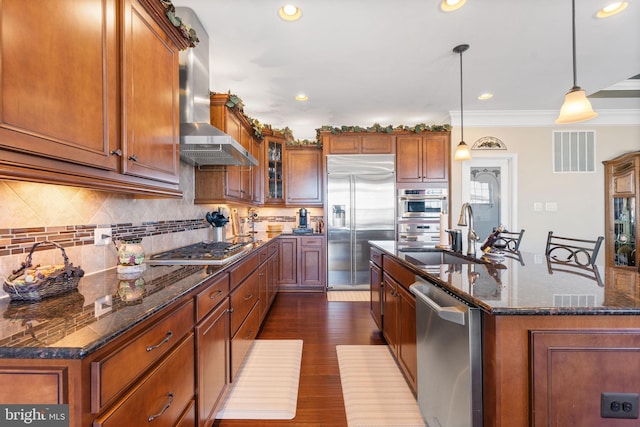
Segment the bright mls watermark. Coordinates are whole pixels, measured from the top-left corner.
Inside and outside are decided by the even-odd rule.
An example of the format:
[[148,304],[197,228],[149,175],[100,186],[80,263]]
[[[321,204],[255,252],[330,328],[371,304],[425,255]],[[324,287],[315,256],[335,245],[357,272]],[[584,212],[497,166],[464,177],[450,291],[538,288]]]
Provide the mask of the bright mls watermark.
[[55,405],[28,405],[12,404],[10,405],[0,405],[0,426],[6,427],[21,426],[52,427],[69,427],[69,405],[65,404]]

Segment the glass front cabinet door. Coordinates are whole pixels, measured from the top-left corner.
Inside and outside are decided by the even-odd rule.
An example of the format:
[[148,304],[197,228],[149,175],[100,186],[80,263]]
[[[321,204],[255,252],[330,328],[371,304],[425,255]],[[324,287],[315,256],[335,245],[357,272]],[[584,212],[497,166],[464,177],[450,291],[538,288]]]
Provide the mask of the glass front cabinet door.
[[639,202],[640,152],[631,152],[605,162],[605,190],[606,194],[605,215],[605,251],[606,255],[605,276],[605,303],[617,304],[621,301],[634,302],[640,301],[640,259],[637,249],[639,245],[638,229],[638,217],[640,209]]
[[284,151],[285,143],[284,139],[278,138],[274,136],[266,136],[267,163],[266,161],[267,169],[266,173],[267,179],[267,190],[265,200],[265,204],[274,204],[279,205],[284,203]]

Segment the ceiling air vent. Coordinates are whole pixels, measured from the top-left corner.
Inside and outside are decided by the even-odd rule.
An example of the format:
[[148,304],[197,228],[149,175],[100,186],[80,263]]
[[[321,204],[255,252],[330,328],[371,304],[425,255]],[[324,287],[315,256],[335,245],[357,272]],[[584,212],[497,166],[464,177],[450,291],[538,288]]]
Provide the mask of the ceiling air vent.
[[595,131],[553,131],[553,169],[554,173],[595,173]]

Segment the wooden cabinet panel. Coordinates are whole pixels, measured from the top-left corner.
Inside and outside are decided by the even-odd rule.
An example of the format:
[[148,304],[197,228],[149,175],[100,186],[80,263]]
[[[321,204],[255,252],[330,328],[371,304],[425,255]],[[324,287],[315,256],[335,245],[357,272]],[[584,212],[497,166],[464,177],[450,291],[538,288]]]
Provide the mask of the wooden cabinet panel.
[[629,420],[605,419],[600,417],[601,399],[601,392],[638,393],[637,371],[632,368],[640,366],[640,330],[628,330],[621,333],[617,330],[555,330],[531,330],[532,396],[532,426],[551,427],[601,425],[637,425],[638,419]]
[[309,239],[301,238],[299,261],[300,269],[300,287],[306,287],[310,286],[317,287],[322,287],[326,286],[324,278],[325,274],[324,249],[322,243],[322,238],[313,238]]
[[176,423],[175,427],[193,427],[197,426],[196,411],[196,405],[193,399],[189,404],[187,408],[183,413],[179,420]]
[[382,271],[379,265],[375,264],[373,260],[370,263],[370,311],[378,329],[382,330],[383,326],[382,321],[382,306],[384,287],[383,289]]
[[166,359],[120,401],[117,405],[106,412],[94,422],[94,427],[106,427],[137,426],[148,425],[153,421],[154,426],[174,426],[194,397],[194,337],[191,333]]
[[68,388],[69,390],[69,371],[66,366],[52,367],[38,367],[20,368],[0,367],[0,403],[5,404],[64,404],[69,403]]
[[197,395],[199,419],[199,426],[203,426],[212,421],[215,417],[219,403],[230,381],[230,327],[228,305],[228,301],[210,313],[202,323],[196,327],[197,368],[198,372],[197,381]]
[[251,274],[258,267],[259,259],[259,254],[255,252],[243,259],[235,265],[231,267],[229,271],[230,277],[230,286],[232,291],[236,287],[241,284],[243,280]]
[[215,277],[205,284],[205,289],[196,295],[196,318],[198,322],[205,316],[217,305],[222,302],[229,292],[229,276],[227,273],[223,273]]
[[119,169],[120,158],[109,153],[120,145],[118,122],[118,50],[116,24],[116,2],[112,0],[84,2],[81,9],[74,0],[51,2],[26,2],[18,0],[4,0],[0,6],[0,17],[4,35],[0,40],[2,78],[0,94],[0,145],[9,149],[91,166],[108,170]]
[[335,134],[327,133],[322,135],[323,145],[327,145],[326,154],[391,154],[395,152],[394,136],[390,134],[370,133],[345,133]]
[[279,285],[297,284],[298,271],[297,270],[297,238],[282,238],[282,237],[278,239],[279,241],[279,270],[278,281]]
[[297,206],[323,206],[323,185],[322,150],[316,147],[310,146],[295,146],[286,148],[286,169],[285,188],[286,204]]
[[397,286],[398,299],[399,321],[398,341],[398,360],[402,368],[405,375],[414,391],[416,390],[417,373],[416,320],[416,308],[415,297],[402,286]]
[[257,271],[255,271],[247,277],[248,278],[232,292],[230,296],[231,304],[231,334],[234,335],[248,314],[259,299],[259,276]]
[[398,135],[396,141],[396,181],[407,183],[445,183],[449,181],[450,158],[450,134],[430,132],[425,134]]
[[179,64],[178,50],[161,28],[148,15],[142,6],[135,0],[125,1],[123,40],[124,46],[122,58],[124,75],[123,94],[123,119],[125,130],[123,145],[124,173],[174,183],[179,183]]
[[92,384],[91,403],[93,413],[97,413],[107,405],[111,403],[116,396],[135,381],[149,366],[167,354],[174,344],[193,328],[194,316],[194,305],[192,299],[170,314],[158,321],[154,325],[127,344],[111,352],[103,358],[91,363]]
[[249,313],[240,328],[232,339],[231,348],[231,382],[235,380],[238,370],[245,358],[252,344],[256,337],[260,326],[259,313],[259,309],[256,304]]
[[397,359],[398,352],[397,349],[398,338],[397,334],[398,328],[398,321],[397,286],[400,286],[385,272],[383,272],[383,287],[384,291],[383,308],[383,328],[382,330],[384,338]]

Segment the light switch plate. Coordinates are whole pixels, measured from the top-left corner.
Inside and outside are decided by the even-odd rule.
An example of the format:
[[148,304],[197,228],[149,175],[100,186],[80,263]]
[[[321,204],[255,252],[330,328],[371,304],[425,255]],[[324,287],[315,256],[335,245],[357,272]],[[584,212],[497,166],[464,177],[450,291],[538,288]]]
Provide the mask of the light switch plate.
[[112,242],[111,235],[112,237],[112,232],[111,228],[95,228],[94,231],[94,246],[104,246],[109,244]]

